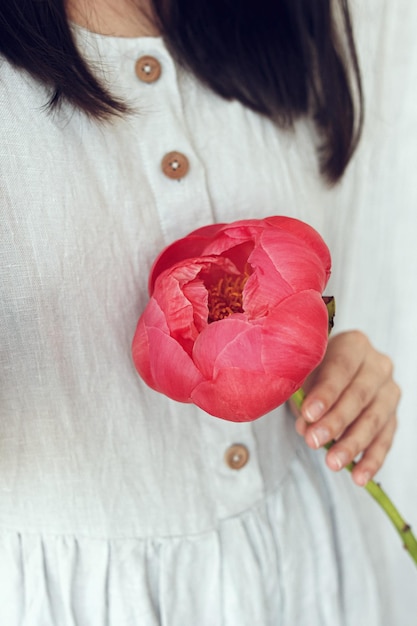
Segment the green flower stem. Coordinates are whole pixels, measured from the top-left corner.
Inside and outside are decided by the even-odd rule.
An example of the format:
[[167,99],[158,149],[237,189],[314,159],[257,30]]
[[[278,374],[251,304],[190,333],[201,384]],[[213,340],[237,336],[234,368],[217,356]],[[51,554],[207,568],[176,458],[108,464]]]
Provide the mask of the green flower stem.
[[[417,566],[417,541],[411,529],[399,512],[391,500],[381,487],[380,484],[370,480],[364,487],[377,502],[384,511],[394,526],[401,538],[404,547]],[[304,391],[300,388],[290,398],[300,410],[305,397]],[[356,463],[354,461],[345,467],[350,473],[355,468]],[[328,443],[324,447],[327,449],[331,448],[335,442],[333,441]]]

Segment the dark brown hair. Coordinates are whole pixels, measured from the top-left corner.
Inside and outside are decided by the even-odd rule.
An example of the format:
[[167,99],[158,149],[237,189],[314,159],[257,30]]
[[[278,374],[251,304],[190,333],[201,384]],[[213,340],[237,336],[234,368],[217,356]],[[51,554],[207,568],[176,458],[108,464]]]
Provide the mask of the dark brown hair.
[[[291,126],[300,115],[311,115],[315,122],[322,141],[319,150],[321,170],[328,181],[335,182],[342,176],[359,140],[363,114],[362,90],[347,0],[188,0],[153,0],[154,17],[171,52],[177,60],[217,93],[227,99],[236,99],[255,111],[272,118],[281,126]],[[115,98],[94,77],[75,46],[65,12],[64,0],[7,0],[0,4],[0,52],[15,65],[24,69],[51,88],[50,106],[55,107],[65,99],[88,114],[103,119],[114,113],[126,113],[129,106]]]

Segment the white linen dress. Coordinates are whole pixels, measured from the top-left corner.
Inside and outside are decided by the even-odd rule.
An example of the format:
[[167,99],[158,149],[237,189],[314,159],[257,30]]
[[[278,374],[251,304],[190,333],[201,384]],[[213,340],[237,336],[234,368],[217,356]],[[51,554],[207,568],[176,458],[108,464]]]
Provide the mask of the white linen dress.
[[[285,132],[238,104],[220,99],[175,65],[160,38],[122,39],[95,35],[75,29],[80,48],[115,94],[126,98],[138,112],[100,125],[66,106],[50,115],[44,108],[47,90],[3,60],[0,66],[0,369],[0,625],[10,626],[416,626],[415,616],[410,617],[411,593],[401,598],[404,611],[399,618],[384,549],[374,550],[373,539],[385,530],[385,522],[366,493],[353,485],[347,473],[334,474],[326,468],[322,451],[310,451],[294,431],[294,420],[284,406],[252,423],[236,424],[213,418],[191,405],[178,404],[148,388],[136,375],[129,352],[136,322],[147,301],[147,277],[153,259],[164,246],[201,225],[280,213],[306,220],[320,231],[331,248],[334,270],[331,292],[338,298],[338,328],[357,326],[369,330],[393,352],[408,345],[415,355],[416,338],[400,328],[409,323],[411,304],[406,310],[397,297],[417,273],[412,228],[394,220],[393,196],[403,219],[413,220],[409,181],[396,176],[412,170],[398,146],[397,130],[408,132],[397,119],[389,117],[370,87],[371,118],[361,147],[341,185],[330,191],[318,176],[311,124],[299,122],[294,133]],[[189,171],[182,179],[172,179],[161,170],[161,159],[173,150],[188,158]],[[162,71],[158,79],[147,83],[136,76],[135,61],[145,56],[156,59]],[[236,444],[250,456],[239,470],[229,466],[227,451]],[[391,527],[387,533],[409,578],[414,575]],[[380,39],[371,40],[359,29],[359,38],[374,54]],[[398,260],[403,253],[411,255],[399,271]],[[401,86],[410,88],[404,66]],[[388,325],[387,307],[397,316]],[[372,75],[370,62],[365,68],[365,79]],[[402,104],[414,124],[415,113]],[[411,453],[406,443],[399,456]],[[409,370],[400,370],[404,383]]]

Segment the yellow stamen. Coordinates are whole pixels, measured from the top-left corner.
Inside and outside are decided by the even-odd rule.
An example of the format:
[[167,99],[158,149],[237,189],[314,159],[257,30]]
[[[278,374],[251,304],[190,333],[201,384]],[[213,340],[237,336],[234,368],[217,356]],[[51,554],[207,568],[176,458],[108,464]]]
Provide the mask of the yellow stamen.
[[208,294],[208,323],[210,323],[224,319],[234,313],[243,313],[243,290],[249,276],[247,274],[241,275],[237,275],[225,274],[215,283],[207,288]]

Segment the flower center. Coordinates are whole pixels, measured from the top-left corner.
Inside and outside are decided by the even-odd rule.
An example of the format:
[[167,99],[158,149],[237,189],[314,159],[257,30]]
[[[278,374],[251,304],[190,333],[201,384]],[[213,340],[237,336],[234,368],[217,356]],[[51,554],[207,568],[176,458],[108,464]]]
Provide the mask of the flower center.
[[243,290],[249,276],[248,274],[237,275],[225,274],[216,282],[207,287],[208,295],[208,323],[210,323],[224,319],[234,313],[243,313]]

